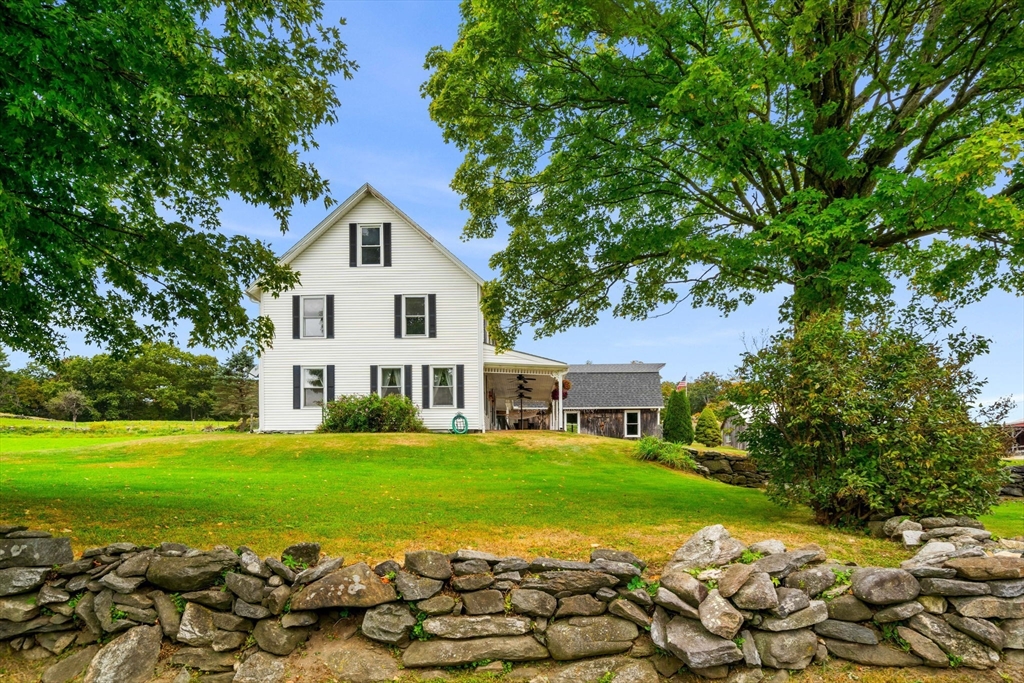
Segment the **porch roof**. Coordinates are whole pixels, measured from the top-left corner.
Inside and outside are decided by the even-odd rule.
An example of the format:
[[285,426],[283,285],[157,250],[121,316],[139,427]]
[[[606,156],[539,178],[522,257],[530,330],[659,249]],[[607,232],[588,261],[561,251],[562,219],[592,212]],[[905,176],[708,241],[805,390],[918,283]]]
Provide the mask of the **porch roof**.
[[510,350],[500,353],[496,353],[494,345],[484,344],[484,371],[488,372],[533,374],[542,373],[559,373],[568,371],[569,365],[561,361],[538,356],[515,350]]

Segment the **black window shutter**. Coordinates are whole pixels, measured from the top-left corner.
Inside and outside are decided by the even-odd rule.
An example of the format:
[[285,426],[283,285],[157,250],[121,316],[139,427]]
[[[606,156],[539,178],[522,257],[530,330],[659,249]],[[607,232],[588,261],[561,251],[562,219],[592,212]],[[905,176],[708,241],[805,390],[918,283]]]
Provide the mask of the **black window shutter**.
[[335,400],[335,365],[328,365],[326,368],[327,381],[326,394],[326,400],[330,402]]
[[383,225],[383,267],[391,267],[392,263],[392,254],[391,223],[385,222]]
[[378,365],[370,365],[370,391],[372,395],[378,393]]
[[299,339],[301,335],[300,330],[301,321],[300,318],[300,307],[301,305],[300,296],[296,295],[293,295],[292,300],[292,339]]
[[293,365],[293,409],[300,409],[302,406],[302,370],[300,365]]
[[404,365],[404,374],[405,396],[411,401],[413,397],[413,391],[412,387],[413,381],[413,365]]
[[334,295],[326,295],[326,338],[334,338]]
[[354,223],[349,223],[349,247],[350,267],[357,267],[358,225]]
[[464,375],[465,365],[456,365],[456,407],[459,409],[465,409],[465,396]]
[[436,294],[429,294],[428,299],[429,338],[437,338],[436,319]]
[[402,338],[402,332],[403,328],[402,323],[402,295],[396,294],[394,297],[394,338]]
[[430,408],[431,388],[430,365],[422,365],[422,408],[426,409]]

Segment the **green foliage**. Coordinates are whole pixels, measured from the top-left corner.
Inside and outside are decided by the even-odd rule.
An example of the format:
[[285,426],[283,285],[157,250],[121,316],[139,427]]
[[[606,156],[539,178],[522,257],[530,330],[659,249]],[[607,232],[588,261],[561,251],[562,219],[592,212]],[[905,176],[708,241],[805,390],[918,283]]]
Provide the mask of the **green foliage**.
[[739,560],[740,563],[745,564],[751,564],[764,557],[764,553],[748,550],[750,549],[744,549]]
[[842,586],[851,584],[851,580],[853,569],[843,570],[833,567],[832,572],[836,578],[835,585]]
[[745,435],[754,461],[769,477],[768,494],[776,502],[811,506],[820,522],[858,524],[872,514],[926,516],[951,514],[980,515],[992,508],[1005,475],[999,459],[1006,451],[1006,433],[999,427],[1001,405],[981,414],[981,422],[971,416],[981,385],[968,368],[968,363],[987,348],[987,341],[960,335],[951,336],[945,356],[937,344],[927,342],[915,328],[916,314],[910,311],[900,321],[883,314],[869,321],[845,321],[837,314],[807,319],[793,335],[785,333],[773,337],[764,349],[746,354],[741,369],[745,382],[735,396],[753,413]]
[[612,683],[616,677],[616,673],[612,671],[608,671],[603,674],[598,680],[597,678],[597,683]]
[[694,432],[689,398],[686,391],[673,391],[666,406],[663,421],[663,434],[666,441],[685,445],[689,445],[694,439]]
[[321,0],[227,3],[187,0],[176,2],[137,0],[41,3],[20,0],[2,4],[0,23],[5,29],[0,69],[0,292],[0,343],[38,358],[57,359],[66,328],[83,331],[89,341],[124,351],[143,341],[172,338],[178,320],[189,320],[189,343],[227,349],[241,336],[263,345],[273,339],[273,327],[265,317],[251,319],[240,301],[245,287],[254,282],[275,295],[298,283],[298,274],[281,264],[268,244],[220,230],[220,203],[231,196],[270,209],[286,231],[293,204],[310,202],[327,193],[327,182],[298,154],[315,146],[314,130],[335,121],[337,76],[349,77],[353,69],[337,26],[323,24]]
[[903,638],[899,635],[898,630],[900,623],[897,622],[893,623],[886,623],[879,625],[882,632],[883,640],[889,642],[907,653],[910,649],[910,644]]
[[674,469],[693,471],[697,468],[697,464],[681,445],[673,443],[651,436],[645,436],[638,440],[634,448],[634,457],[642,461],[657,462],[668,466]]
[[416,614],[416,623],[412,629],[412,637],[418,640],[423,641],[429,640],[432,637],[431,634],[427,633],[423,627],[423,623],[429,616],[424,612],[421,611]]
[[68,607],[73,610],[78,605],[85,593],[83,591],[82,593],[78,593],[74,595],[69,599],[68,603]]
[[644,588],[645,584],[644,580],[638,576],[631,577],[626,586],[627,590],[631,591]]
[[239,419],[258,413],[258,382],[255,376],[257,365],[255,357],[247,350],[235,352],[220,368],[215,378],[214,391],[216,402],[213,415],[227,419]]
[[90,410],[91,403],[86,396],[76,389],[69,389],[62,392],[49,401],[47,405],[51,413],[57,415],[70,417],[74,425],[77,426],[78,417]]
[[728,391],[734,383],[714,372],[706,371],[687,384],[687,389],[690,399],[692,413],[700,413],[707,406],[711,406],[720,417],[723,408],[728,405]]
[[710,406],[705,406],[698,419],[694,432],[694,440],[697,442],[709,447],[721,446],[722,442],[721,426],[715,413]]
[[118,609],[116,605],[111,605],[110,610],[110,618],[115,621],[127,618],[127,613],[120,609]]
[[733,639],[734,644],[739,648],[742,649],[743,646],[745,642],[745,639],[741,637],[737,637]]
[[187,601],[182,597],[180,593],[173,593],[169,596],[174,605],[176,610],[179,614],[183,614],[187,604]]
[[947,655],[950,667],[955,669],[960,667],[963,662],[963,657],[952,653],[947,653]]
[[660,588],[660,581],[655,581],[651,582],[647,582],[643,589],[653,598],[658,592]]
[[344,395],[324,405],[324,419],[317,431],[326,432],[421,432],[427,431],[418,414],[418,409],[407,396],[392,394],[382,398],[377,393],[364,396],[354,395]]
[[282,555],[282,562],[285,566],[294,571],[302,571],[308,568],[308,564],[297,560],[290,555]]
[[681,301],[728,311],[780,286],[792,289],[783,309],[796,320],[821,309],[863,310],[891,293],[897,276],[918,291],[963,304],[994,286],[1020,292],[1024,217],[1024,120],[1020,119],[1024,44],[1018,0],[995,0],[983,9],[973,0],[949,0],[936,12],[929,1],[881,2],[754,3],[610,2],[604,0],[516,0],[512,2],[464,2],[458,37],[449,49],[435,47],[426,57],[431,76],[423,88],[433,119],[465,157],[452,182],[470,216],[463,232],[470,237],[491,238],[505,222],[511,229],[505,248],[491,260],[499,276],[485,288],[483,307],[493,339],[506,348],[525,327],[542,336],[595,323],[606,308],[621,317],[642,318],[654,310]]

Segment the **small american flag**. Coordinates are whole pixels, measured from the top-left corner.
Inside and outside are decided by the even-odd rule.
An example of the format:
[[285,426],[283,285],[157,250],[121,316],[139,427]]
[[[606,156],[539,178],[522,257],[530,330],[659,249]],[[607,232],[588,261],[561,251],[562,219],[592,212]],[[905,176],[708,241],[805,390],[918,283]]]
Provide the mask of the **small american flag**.
[[687,380],[685,375],[677,385],[676,388],[677,391],[686,391],[687,387]]

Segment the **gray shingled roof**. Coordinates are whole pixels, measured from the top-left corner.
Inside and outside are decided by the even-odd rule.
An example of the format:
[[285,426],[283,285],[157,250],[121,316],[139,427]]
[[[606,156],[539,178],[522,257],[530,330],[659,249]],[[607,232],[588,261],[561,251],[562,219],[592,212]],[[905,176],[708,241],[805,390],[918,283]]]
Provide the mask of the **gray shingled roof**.
[[626,364],[600,364],[570,365],[567,377],[573,384],[563,404],[564,408],[651,408],[663,406],[660,370],[665,364],[653,363],[630,363]]

